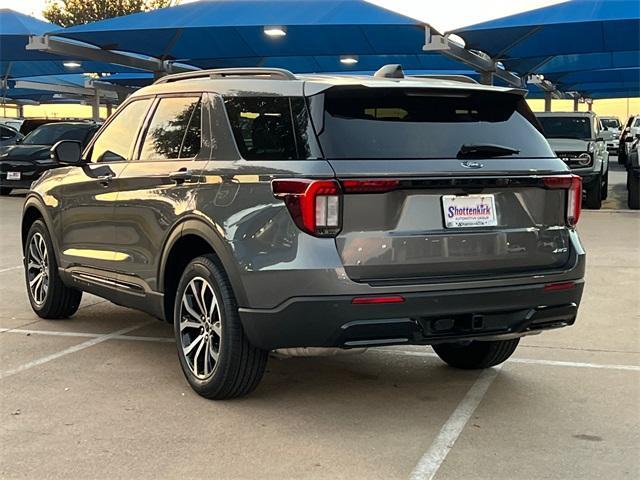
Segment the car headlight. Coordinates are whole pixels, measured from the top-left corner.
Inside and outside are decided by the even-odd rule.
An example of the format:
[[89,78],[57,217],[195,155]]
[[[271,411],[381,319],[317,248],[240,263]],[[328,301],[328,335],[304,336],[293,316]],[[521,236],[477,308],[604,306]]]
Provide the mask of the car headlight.
[[581,153],[577,158],[577,162],[579,166],[588,166],[592,163],[592,158],[591,154],[587,153]]
[[595,143],[589,142],[587,148],[588,152],[593,152],[595,149]]

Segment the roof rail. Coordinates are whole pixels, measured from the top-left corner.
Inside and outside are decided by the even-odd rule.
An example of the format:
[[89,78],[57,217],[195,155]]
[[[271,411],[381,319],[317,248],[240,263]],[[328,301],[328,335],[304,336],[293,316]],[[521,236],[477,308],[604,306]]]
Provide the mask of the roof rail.
[[456,81],[466,83],[478,84],[479,82],[469,76],[457,74],[419,74],[415,75],[409,75],[409,77],[414,78],[426,78],[447,80]]
[[155,81],[154,84],[160,84],[192,79],[205,78],[243,77],[266,77],[270,79],[293,80],[297,78],[293,73],[287,70],[278,68],[253,68],[232,68],[210,69],[199,70],[167,75]]

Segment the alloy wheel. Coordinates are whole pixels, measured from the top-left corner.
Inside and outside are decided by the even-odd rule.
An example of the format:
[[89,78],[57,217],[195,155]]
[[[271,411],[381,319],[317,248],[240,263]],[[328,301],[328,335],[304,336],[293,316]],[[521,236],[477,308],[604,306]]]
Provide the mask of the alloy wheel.
[[46,300],[49,284],[49,276],[48,253],[46,243],[41,233],[36,232],[31,238],[27,253],[27,275],[30,293],[33,300],[38,306],[42,305]]
[[221,313],[216,295],[210,283],[202,277],[195,277],[188,284],[182,296],[180,308],[180,332],[181,346],[184,357],[192,373],[199,379],[206,379],[212,375],[218,360],[222,338]]

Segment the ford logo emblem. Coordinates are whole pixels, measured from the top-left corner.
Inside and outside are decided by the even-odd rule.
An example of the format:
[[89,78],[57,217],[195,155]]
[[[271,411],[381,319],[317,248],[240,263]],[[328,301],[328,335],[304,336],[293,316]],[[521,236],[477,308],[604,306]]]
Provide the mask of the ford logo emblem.
[[474,161],[463,161],[465,162],[461,162],[461,166],[465,168],[473,169],[477,169],[485,167],[482,163]]

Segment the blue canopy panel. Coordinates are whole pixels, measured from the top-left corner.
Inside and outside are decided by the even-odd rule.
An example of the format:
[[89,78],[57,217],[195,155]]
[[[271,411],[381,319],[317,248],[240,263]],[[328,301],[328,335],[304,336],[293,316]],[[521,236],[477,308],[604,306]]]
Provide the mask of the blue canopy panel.
[[521,74],[532,73],[544,74],[550,80],[552,75],[559,75],[569,72],[604,69],[623,68],[636,67],[640,66],[640,51],[633,50],[630,51],[599,53],[576,54],[541,57],[510,59],[506,59],[502,61],[506,68],[510,70],[520,72]]
[[[51,32],[52,35],[68,38],[101,47],[207,66],[225,58],[224,66],[246,64],[247,60],[266,57],[307,57],[318,56],[420,54],[424,39],[424,23],[384,9],[361,0],[238,0],[234,1],[204,1],[111,19]],[[265,35],[264,28],[269,26],[281,27],[287,35],[276,37]]]
[[453,32],[463,38],[468,48],[484,51],[494,58],[504,59],[515,58],[531,58],[586,53],[628,51],[634,40],[640,37],[640,11],[636,0],[575,0],[459,29]]
[[356,55],[357,63],[353,64],[345,64],[341,62],[341,56],[337,55],[317,56],[284,56],[262,57],[226,58],[215,58],[191,61],[188,63],[203,68],[248,67],[271,67],[284,68],[297,73],[328,72],[341,72],[345,73],[363,71],[373,72],[386,64],[401,64],[404,70],[467,70],[466,66],[438,54],[414,54],[412,55]]
[[610,69],[581,71],[577,72],[571,72],[558,76],[553,76],[554,81],[565,86],[571,86],[572,84],[589,82],[594,83],[626,82],[634,82],[640,85],[640,67],[634,68]]

